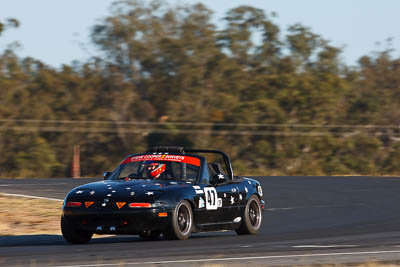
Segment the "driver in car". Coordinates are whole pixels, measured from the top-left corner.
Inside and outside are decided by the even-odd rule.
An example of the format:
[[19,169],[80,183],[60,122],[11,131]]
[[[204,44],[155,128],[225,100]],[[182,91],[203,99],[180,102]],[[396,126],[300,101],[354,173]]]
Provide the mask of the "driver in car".
[[153,179],[157,179],[165,172],[166,168],[166,164],[162,163],[148,163],[146,167],[146,171],[147,177]]

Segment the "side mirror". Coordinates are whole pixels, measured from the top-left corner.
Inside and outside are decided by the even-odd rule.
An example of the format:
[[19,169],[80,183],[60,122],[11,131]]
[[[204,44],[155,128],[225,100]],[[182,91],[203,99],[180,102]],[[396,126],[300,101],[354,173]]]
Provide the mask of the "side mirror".
[[210,176],[210,181],[209,179],[210,184],[214,186],[215,185],[218,183],[218,179],[217,175],[213,175],[215,176]]
[[105,180],[113,173],[108,171],[106,172],[104,172],[103,175],[103,179]]

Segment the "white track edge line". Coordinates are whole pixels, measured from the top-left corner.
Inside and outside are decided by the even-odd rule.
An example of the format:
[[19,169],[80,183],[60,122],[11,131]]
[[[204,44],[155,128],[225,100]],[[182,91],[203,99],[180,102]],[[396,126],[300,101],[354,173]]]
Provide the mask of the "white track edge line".
[[42,199],[56,201],[63,201],[62,199],[58,199],[45,197],[35,196],[30,195],[18,194],[4,193],[0,192],[0,195],[16,197],[32,198],[35,199]]
[[241,260],[267,259],[289,258],[302,257],[308,257],[331,256],[356,255],[379,254],[400,253],[400,249],[395,251],[365,251],[353,252],[331,253],[309,254],[280,255],[263,256],[245,257],[219,258],[211,259],[207,258],[207,259],[180,260],[168,261],[163,261],[141,262],[127,262],[109,263],[99,264],[77,265],[60,265],[54,267],[84,267],[107,266],[121,266],[121,264],[126,265],[134,265],[157,264],[162,264],[179,263],[202,262],[224,261]]

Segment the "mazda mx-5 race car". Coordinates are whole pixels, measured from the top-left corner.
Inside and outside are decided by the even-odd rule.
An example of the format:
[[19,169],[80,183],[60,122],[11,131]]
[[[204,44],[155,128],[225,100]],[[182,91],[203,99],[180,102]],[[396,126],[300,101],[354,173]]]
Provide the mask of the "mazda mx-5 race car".
[[[95,182],[77,187],[70,191],[64,199],[61,221],[61,228],[63,236],[69,243],[85,243],[89,241],[94,233],[99,234],[124,234],[139,235],[145,238],[155,238],[162,234],[166,239],[187,239],[192,232],[228,230],[234,230],[239,234],[256,234],[260,229],[264,207],[263,192],[260,183],[253,179],[242,177],[234,177],[229,157],[223,151],[193,149],[185,150],[181,147],[156,147],[145,153],[128,155],[114,171],[104,173],[104,181]],[[223,159],[224,165],[214,162],[207,163],[206,158],[198,154],[207,154],[214,158],[219,155]]]

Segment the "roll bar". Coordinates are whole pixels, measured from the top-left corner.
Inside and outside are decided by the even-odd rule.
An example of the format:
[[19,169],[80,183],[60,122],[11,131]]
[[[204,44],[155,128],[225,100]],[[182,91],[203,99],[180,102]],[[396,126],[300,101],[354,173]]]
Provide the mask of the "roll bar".
[[158,152],[179,153],[183,154],[188,153],[211,153],[218,154],[222,155],[229,176],[231,180],[234,180],[234,178],[232,166],[231,161],[227,154],[222,151],[218,150],[198,149],[185,149],[181,147],[159,146],[161,147],[154,147],[150,148],[148,152]]

